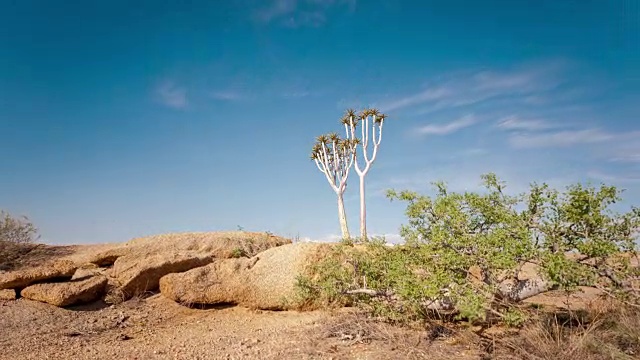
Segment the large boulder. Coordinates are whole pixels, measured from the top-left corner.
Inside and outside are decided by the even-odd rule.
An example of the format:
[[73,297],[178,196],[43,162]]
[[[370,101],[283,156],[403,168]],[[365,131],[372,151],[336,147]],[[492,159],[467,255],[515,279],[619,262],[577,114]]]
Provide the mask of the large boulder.
[[193,251],[180,251],[178,252],[163,252],[155,254],[150,254],[146,253],[138,256],[132,254],[119,257],[115,262],[112,268],[108,273],[111,278],[112,284],[115,288],[111,295],[112,300],[118,298],[124,300],[143,293],[149,291],[157,290],[160,278],[171,273],[179,273],[211,263],[214,258],[210,255],[206,255]]
[[21,270],[12,271],[0,274],[0,289],[8,289],[23,288],[35,283],[50,280],[67,280],[72,277],[77,268],[76,264],[70,260],[58,260],[49,264]]
[[160,279],[160,291],[166,297],[180,303],[189,305],[200,304],[212,304],[231,303],[253,308],[269,310],[283,310],[294,309],[301,305],[298,299],[296,285],[298,276],[306,274],[310,265],[322,258],[329,252],[331,245],[318,243],[297,243],[276,247],[265,251],[251,258],[231,259],[219,259],[206,266],[181,273],[167,275]]
[[250,257],[269,248],[291,243],[291,240],[265,233],[238,231],[232,232],[189,232],[164,234],[138,238],[133,239],[123,244],[104,251],[99,252],[90,257],[89,262],[102,266],[113,265],[118,258],[128,255],[140,257],[151,254],[168,253],[174,253],[188,251],[212,256],[216,258],[232,258],[240,255]]
[[60,307],[89,302],[96,300],[103,294],[107,283],[107,278],[103,276],[93,276],[67,282],[55,283],[41,283],[29,286],[23,289],[20,293],[21,296],[28,299],[48,303]]
[[253,259],[240,258],[238,259],[219,259],[209,265],[193,269],[184,273],[175,273],[166,275],[160,279],[160,291],[166,297],[185,305],[208,304],[222,304],[227,303],[238,304],[243,303],[241,297],[248,291],[247,272],[257,262]]

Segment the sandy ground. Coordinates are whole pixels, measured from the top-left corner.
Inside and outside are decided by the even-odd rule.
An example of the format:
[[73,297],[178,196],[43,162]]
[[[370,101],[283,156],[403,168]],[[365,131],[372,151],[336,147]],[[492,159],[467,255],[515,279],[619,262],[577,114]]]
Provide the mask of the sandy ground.
[[[382,324],[360,324],[352,314],[353,309],[344,309],[334,312],[283,312],[255,311],[239,307],[223,307],[203,309],[194,309],[182,306],[156,293],[144,298],[135,298],[117,305],[109,306],[101,302],[77,307],[63,308],[24,299],[0,301],[0,360],[9,359],[210,359],[453,359],[467,360],[483,358],[480,347],[453,333],[423,329],[419,331]],[[68,258],[81,262],[97,251],[112,248],[115,244],[75,246],[39,246],[20,259],[19,267],[33,266],[54,258]],[[567,298],[561,295],[547,294],[534,302],[560,306]],[[593,298],[594,294],[586,293],[570,302]]]
[[181,306],[159,295],[153,295],[144,299],[137,298],[115,306],[96,304],[64,309],[24,299],[12,301],[0,301],[0,359],[479,359],[478,352],[463,345],[455,344],[453,337],[427,340],[428,332],[402,329],[385,325],[376,329],[375,334],[353,328],[336,330],[335,324],[343,324],[350,310],[345,309],[333,314],[325,312],[278,312],[256,311],[238,307],[193,309]]

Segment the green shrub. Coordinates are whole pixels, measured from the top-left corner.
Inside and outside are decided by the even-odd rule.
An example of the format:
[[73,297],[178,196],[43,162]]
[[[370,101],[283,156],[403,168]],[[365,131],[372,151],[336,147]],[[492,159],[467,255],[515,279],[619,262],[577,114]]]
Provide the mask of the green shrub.
[[242,248],[234,248],[231,253],[231,257],[234,258],[248,257],[247,251]]
[[[486,192],[449,192],[444,183],[435,183],[436,194],[433,198],[410,191],[389,191],[388,198],[408,203],[406,210],[408,222],[400,228],[405,244],[389,247],[380,239],[366,241],[349,239],[337,247],[332,255],[314,266],[309,275],[299,280],[301,291],[314,301],[326,304],[344,304],[352,302],[370,310],[372,314],[396,321],[409,321],[452,312],[459,319],[482,321],[491,315],[515,326],[524,322],[525,316],[511,306],[532,295],[553,289],[573,290],[578,286],[599,286],[614,294],[625,295],[629,301],[637,301],[637,295],[629,291],[629,281],[638,274],[638,269],[629,267],[630,257],[636,255],[635,241],[640,223],[640,212],[636,207],[624,214],[613,213],[609,206],[619,200],[620,191],[611,186],[590,187],[578,184],[569,186],[563,194],[544,185],[532,184],[528,193],[511,196],[504,193],[505,185],[493,174],[482,175]],[[537,282],[518,280],[518,274],[526,263],[536,264],[540,278]]]

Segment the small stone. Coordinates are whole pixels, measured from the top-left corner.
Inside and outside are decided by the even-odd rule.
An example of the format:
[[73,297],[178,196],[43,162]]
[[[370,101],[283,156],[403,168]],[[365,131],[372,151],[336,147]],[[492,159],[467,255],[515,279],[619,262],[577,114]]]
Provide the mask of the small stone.
[[125,334],[119,334],[117,338],[117,340],[124,341],[132,339],[131,337]]
[[0,300],[14,300],[17,298],[16,291],[13,289],[3,289],[1,290],[0,291]]

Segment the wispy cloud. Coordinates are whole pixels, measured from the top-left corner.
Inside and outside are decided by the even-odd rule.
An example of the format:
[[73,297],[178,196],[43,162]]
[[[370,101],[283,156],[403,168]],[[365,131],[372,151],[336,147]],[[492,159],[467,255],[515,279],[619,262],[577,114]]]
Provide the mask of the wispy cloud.
[[254,11],[253,15],[256,20],[263,23],[268,23],[277,22],[284,26],[294,28],[308,26],[315,27],[323,25],[326,21],[327,12],[332,8],[337,7],[346,7],[351,11],[355,10],[356,0],[271,0],[265,1],[266,5]]
[[627,163],[640,163],[640,132],[637,131],[629,133],[623,141],[617,141],[615,145],[610,150],[610,156],[609,160],[614,162]]
[[516,134],[509,137],[509,141],[510,145],[516,148],[528,148],[551,147],[566,147],[575,145],[600,143],[609,141],[615,139],[617,135],[598,129],[585,129],[581,130],[572,130],[544,133],[534,133]]
[[518,116],[513,115],[504,118],[498,121],[497,126],[500,128],[508,130],[518,130],[533,131],[549,129],[555,128],[560,125],[550,123],[550,122],[540,119],[533,119],[521,118]]
[[599,180],[604,182],[617,183],[640,183],[640,176],[627,176],[610,173],[606,173],[599,171],[593,170],[588,172],[588,177]]
[[612,157],[610,161],[619,162],[636,163],[640,163],[640,150],[639,150],[635,152],[619,152]]
[[188,103],[187,92],[185,88],[177,85],[170,81],[165,81],[155,88],[155,93],[158,99],[163,105],[176,109],[183,109],[187,107],[189,102]]
[[474,125],[477,121],[476,117],[472,115],[467,115],[460,118],[450,122],[441,124],[432,124],[420,127],[417,130],[417,132],[423,135],[444,135],[448,134],[453,133],[464,128]]
[[297,6],[297,0],[276,0],[272,1],[267,1],[268,6],[255,11],[254,15],[258,19],[264,22],[269,22],[276,18],[284,15],[289,14],[295,11]]
[[486,160],[469,164],[464,161],[458,162],[464,164],[464,166],[449,164],[434,166],[430,168],[402,174],[394,174],[388,181],[388,188],[397,188],[417,191],[429,194],[434,190],[433,182],[440,181],[445,182],[449,190],[458,192],[471,191],[483,191],[484,189],[481,178],[482,174],[492,171],[496,173],[500,179],[507,182],[507,188],[509,193],[519,193],[527,190],[528,184],[520,173],[504,165],[488,167],[486,164],[490,160]]
[[210,97],[217,100],[226,101],[234,101],[242,99],[246,97],[245,95],[237,91],[231,90],[222,90],[218,91],[214,91],[210,92]]
[[521,97],[523,101],[531,98],[542,92],[554,89],[563,82],[558,73],[564,64],[559,61],[550,61],[543,63],[533,64],[500,71],[496,70],[464,71],[454,73],[444,77],[437,81],[432,81],[429,88],[391,100],[378,106],[384,111],[389,112],[413,107],[422,106],[416,113],[423,114],[449,108],[473,105],[492,99],[508,97]]
[[439,88],[429,89],[422,91],[418,93],[394,100],[381,106],[382,109],[387,112],[427,102],[442,99],[451,96],[451,90],[442,87]]

